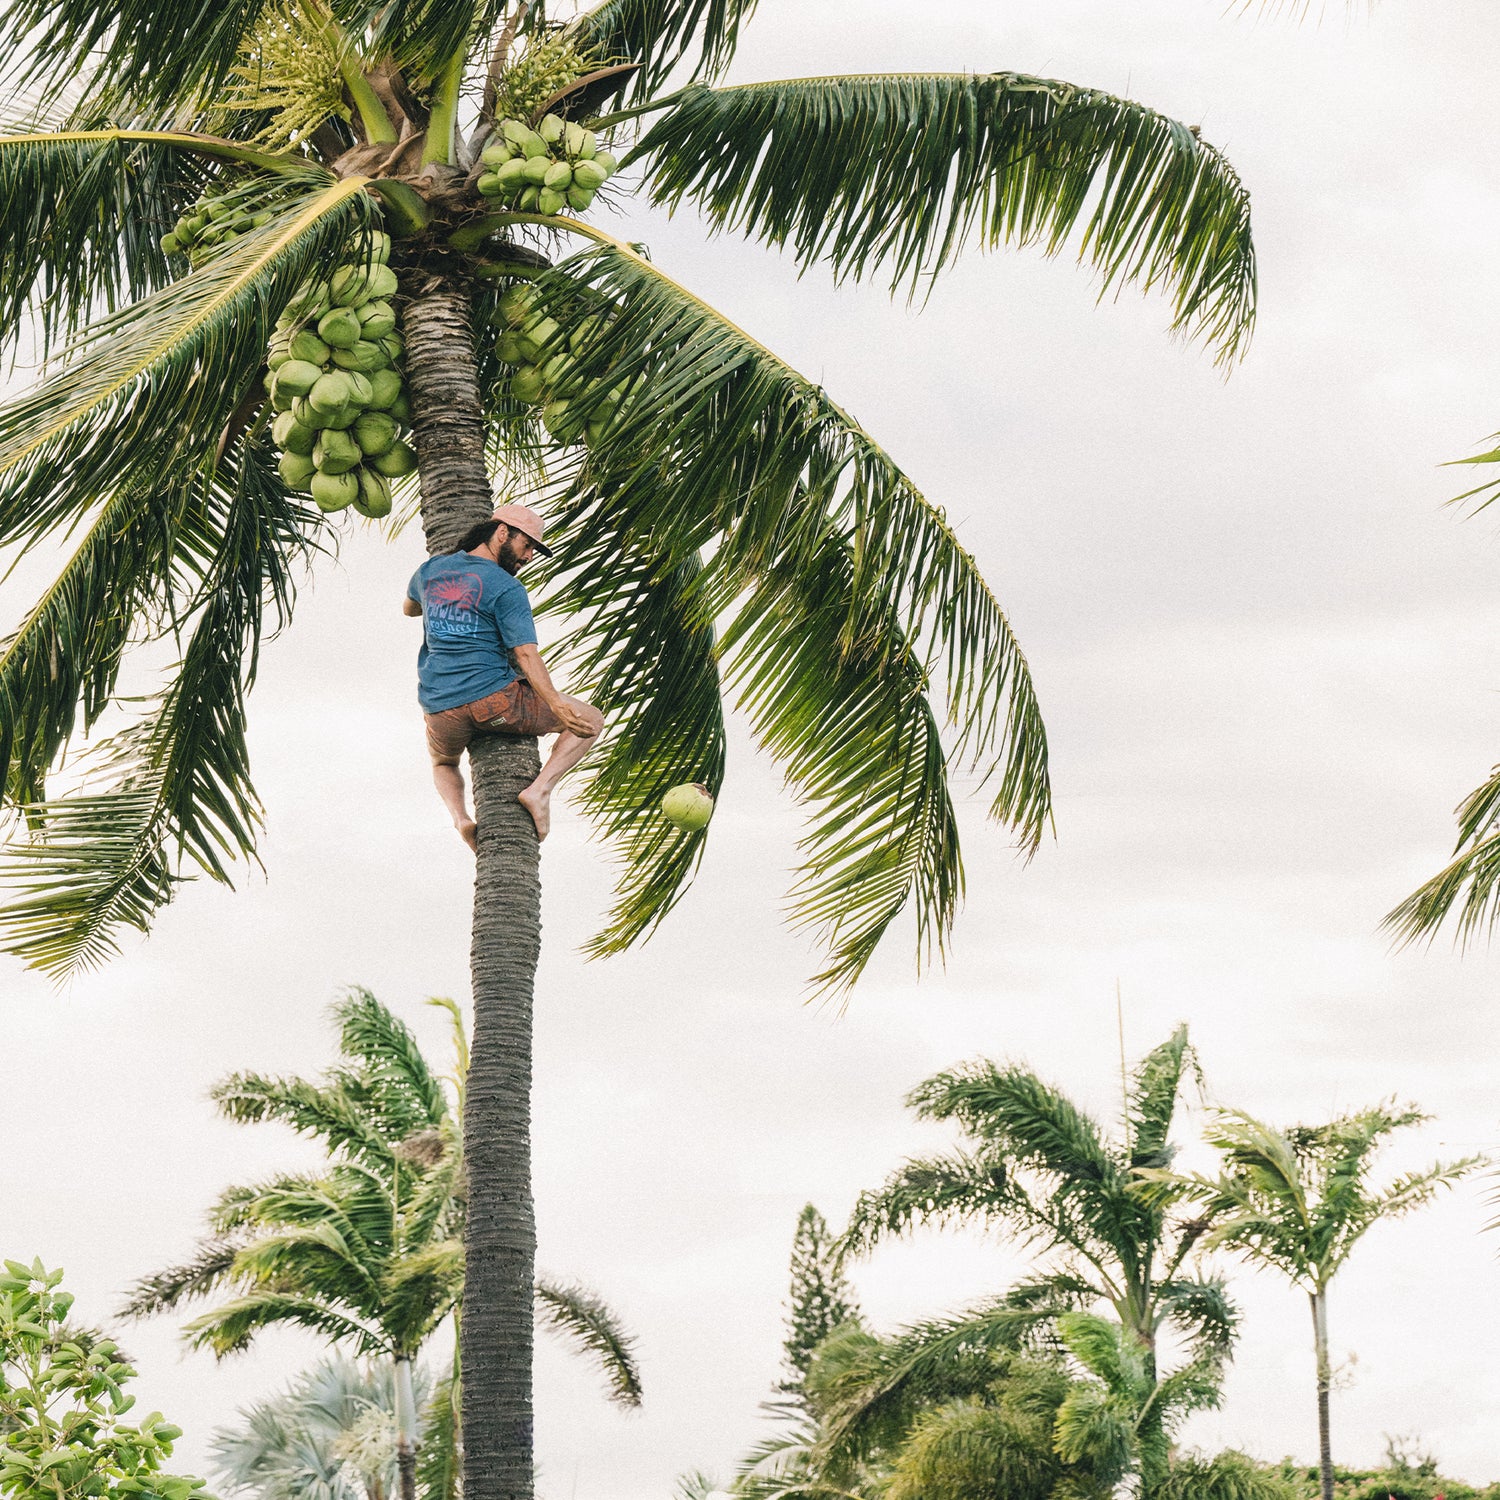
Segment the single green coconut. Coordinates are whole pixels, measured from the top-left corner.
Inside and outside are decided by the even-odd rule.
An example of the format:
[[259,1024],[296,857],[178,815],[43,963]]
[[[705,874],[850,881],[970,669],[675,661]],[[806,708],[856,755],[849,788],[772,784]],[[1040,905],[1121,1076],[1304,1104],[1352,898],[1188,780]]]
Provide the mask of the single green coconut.
[[350,428],[364,410],[358,404],[351,403],[324,418],[323,423],[324,430],[333,430],[342,431]]
[[409,426],[411,419],[411,410],[408,394],[403,389],[388,408],[389,413],[399,424]]
[[566,196],[569,206],[578,211],[586,211],[591,205],[595,196],[595,191],[573,186],[567,190]]
[[528,131],[526,135],[517,145],[526,158],[546,157],[550,155],[550,150],[547,142],[535,131]]
[[498,341],[496,348],[496,356],[502,362],[512,364],[522,363],[526,357],[518,335],[512,330],[507,330]]
[[383,265],[388,263],[392,249],[392,241],[390,235],[382,231],[373,231],[369,237],[369,248],[367,259],[372,262]]
[[588,422],[585,432],[585,440],[590,446],[599,442],[606,436],[610,423],[609,418],[605,416],[596,416]]
[[334,273],[330,281],[330,296],[336,306],[353,307],[373,299],[371,289],[378,272],[384,268],[374,264],[340,266]]
[[531,128],[526,122],[518,119],[510,118],[501,122],[499,128],[502,136],[511,146],[519,149],[522,142],[532,133]]
[[404,341],[397,332],[382,336],[377,342],[393,362],[401,356],[404,351]]
[[566,153],[571,157],[580,160],[592,159],[598,146],[593,132],[573,122],[567,122],[564,129],[563,142]]
[[309,405],[325,416],[338,411],[350,403],[354,392],[347,376],[341,371],[335,370],[322,374],[308,393]]
[[529,157],[524,164],[522,175],[523,179],[526,183],[539,186],[543,185],[548,174],[555,165],[548,156]]
[[571,403],[567,399],[557,398],[547,403],[543,409],[542,416],[543,425],[551,436],[558,441],[565,443],[576,441],[580,434],[580,424],[576,415],[570,416]]
[[566,195],[553,189],[544,187],[539,194],[536,207],[539,214],[546,215],[554,215],[560,212],[567,202]]
[[351,309],[344,307],[337,307],[331,309],[320,317],[317,324],[318,336],[326,343],[336,349],[352,347],[359,340],[361,327],[357,314]]
[[252,215],[252,223],[255,228],[260,228],[270,223],[274,217],[274,213],[269,210],[263,210]]
[[400,375],[394,370],[387,367],[373,372],[369,376],[372,392],[369,404],[372,408],[387,409],[402,393],[402,381]]
[[278,415],[272,423],[272,435],[275,442],[283,452],[304,456],[310,455],[317,438],[316,431],[301,425],[296,419],[294,412],[289,410]]
[[293,358],[320,366],[326,364],[330,357],[331,351],[330,346],[309,329],[303,329],[290,339],[288,347]]
[[480,160],[484,167],[493,172],[497,172],[500,168],[515,157],[515,148],[502,139],[491,141],[481,153]]
[[513,327],[519,327],[525,320],[536,304],[537,294],[529,284],[514,285],[503,294],[499,300],[497,309],[504,320]]
[[378,519],[389,515],[392,507],[391,487],[388,478],[362,465],[356,471],[360,492],[358,499],[354,502],[357,509],[369,518]]
[[267,366],[271,372],[275,372],[292,358],[289,351],[284,348],[278,349],[273,347],[269,350],[267,358]]
[[317,318],[330,307],[327,285],[321,282],[303,284],[293,295],[286,307],[284,315],[294,321]]
[[540,367],[544,383],[548,389],[559,390],[570,385],[576,377],[576,365],[570,354],[561,350],[546,358]]
[[496,174],[502,192],[508,194],[519,192],[527,182],[526,169],[528,158],[522,157],[514,157],[499,169]]
[[385,347],[386,339],[373,340],[359,339],[351,348],[334,350],[332,358],[335,365],[342,369],[359,371],[367,374],[389,365],[392,359]]
[[394,332],[396,325],[396,315],[391,303],[385,300],[375,300],[365,304],[358,309],[363,338],[374,340]]
[[299,397],[292,402],[290,409],[299,424],[304,427],[320,432],[329,425],[329,418],[312,407],[306,397]]
[[356,421],[351,429],[355,441],[364,455],[373,457],[386,452],[397,439],[398,433],[397,422],[385,412],[366,410]]
[[554,113],[547,113],[538,124],[536,128],[537,132],[548,145],[557,143],[565,135],[566,123],[561,117]]
[[321,366],[303,360],[291,359],[280,367],[276,374],[276,389],[291,397],[303,396],[309,393],[323,373]]
[[706,827],[714,812],[714,799],[706,786],[699,782],[676,786],[666,793],[661,804],[663,816],[678,829],[688,832],[697,832]]
[[551,316],[534,317],[517,332],[517,341],[522,351],[528,358],[535,360],[541,353],[563,343],[563,338],[561,326]]
[[371,272],[369,280],[368,300],[387,300],[395,295],[399,287],[399,281],[396,273],[387,265],[376,265]]
[[536,211],[538,199],[541,189],[534,185],[528,185],[518,200],[518,210],[524,213]]
[[503,190],[498,173],[487,171],[480,174],[475,183],[476,189],[481,195],[488,197],[497,197],[502,195]]
[[544,185],[548,188],[564,194],[573,180],[573,169],[567,162],[555,162],[545,174]]
[[358,480],[352,472],[341,472],[319,471],[313,475],[310,484],[312,496],[320,508],[326,512],[338,511],[350,505],[359,497],[360,489]]
[[318,438],[311,455],[313,462],[320,472],[331,474],[346,473],[360,463],[363,455],[357,442],[347,431],[325,430]]
[[592,313],[580,319],[572,325],[568,337],[568,347],[577,355],[599,336],[607,326],[604,317]]
[[393,479],[403,477],[415,471],[417,467],[417,456],[410,446],[402,440],[396,440],[386,452],[372,459],[371,464],[375,471],[384,477]]
[[161,237],[159,243],[164,254],[170,257],[178,254],[180,250],[180,244],[178,236],[172,232],[168,232]]
[[278,463],[278,471],[283,481],[291,490],[298,491],[306,490],[308,483],[317,471],[311,457],[291,452],[284,452]]
[[576,164],[572,172],[572,181],[575,186],[586,190],[595,191],[602,185],[609,175],[602,167],[598,159],[588,161],[581,161]]
[[510,383],[510,392],[517,399],[528,404],[535,404],[541,401],[546,387],[541,372],[535,365],[528,364],[520,367],[512,377]]
[[593,160],[607,175],[612,175],[618,169],[618,160],[610,151],[598,151]]

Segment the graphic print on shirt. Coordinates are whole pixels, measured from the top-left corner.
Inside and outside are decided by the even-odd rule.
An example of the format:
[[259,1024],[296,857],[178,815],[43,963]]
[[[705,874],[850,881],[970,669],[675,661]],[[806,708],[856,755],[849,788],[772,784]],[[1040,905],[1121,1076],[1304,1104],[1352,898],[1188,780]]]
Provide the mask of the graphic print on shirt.
[[424,624],[430,638],[459,639],[479,634],[481,618],[479,607],[482,597],[482,580],[474,573],[456,573],[439,576],[423,585]]

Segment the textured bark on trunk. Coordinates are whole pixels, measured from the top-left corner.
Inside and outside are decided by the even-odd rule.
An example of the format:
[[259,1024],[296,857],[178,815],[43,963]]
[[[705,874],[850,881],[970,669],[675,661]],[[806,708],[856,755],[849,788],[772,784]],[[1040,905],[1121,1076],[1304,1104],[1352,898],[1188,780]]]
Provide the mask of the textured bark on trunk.
[[[466,1266],[460,1344],[462,1370],[463,1492],[466,1500],[533,1500],[532,1379],[535,1237],[530,1167],[530,1106],[533,986],[540,939],[539,848],[531,818],[515,799],[540,769],[536,738],[479,735],[469,758],[478,835],[471,966],[474,1014],[464,1125],[467,1185]],[[430,553],[449,551],[468,527],[492,514],[493,504],[484,458],[483,426],[466,286],[417,269],[405,277],[412,294],[402,313],[425,534]]]
[[1329,1400],[1331,1380],[1326,1311],[1326,1292],[1319,1290],[1309,1294],[1314,1325],[1318,1410],[1319,1444],[1319,1459],[1322,1500],[1334,1500],[1334,1480],[1331,1453]]
[[413,1362],[409,1356],[398,1356],[394,1363],[394,1387],[397,1436],[397,1460],[401,1500],[416,1500],[416,1483],[418,1430],[411,1370]]

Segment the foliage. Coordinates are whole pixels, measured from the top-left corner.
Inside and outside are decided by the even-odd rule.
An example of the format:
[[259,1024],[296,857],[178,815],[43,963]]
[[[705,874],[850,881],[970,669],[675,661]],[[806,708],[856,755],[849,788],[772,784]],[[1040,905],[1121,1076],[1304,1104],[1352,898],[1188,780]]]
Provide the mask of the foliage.
[[182,1432],[156,1411],[129,1423],[124,1419],[137,1400],[124,1389],[137,1374],[113,1341],[66,1322],[74,1297],[59,1289],[64,1272],[6,1259],[0,1282],[0,1495],[18,1500],[103,1500],[107,1497],[157,1497],[161,1500],[208,1500],[201,1479],[173,1475],[162,1468]]
[[[343,1356],[332,1356],[292,1381],[285,1390],[241,1410],[236,1426],[215,1430],[211,1446],[215,1467],[227,1490],[249,1490],[260,1500],[383,1500],[397,1492],[397,1475],[393,1384],[388,1367],[360,1366]],[[415,1379],[419,1401],[428,1382],[424,1373]]]
[[860,1324],[861,1316],[856,1297],[837,1262],[834,1239],[822,1214],[809,1202],[799,1216],[792,1246],[786,1337],[783,1344],[783,1359],[788,1372],[787,1390],[802,1390],[815,1351],[834,1331],[849,1324]]
[[[537,486],[565,524],[555,593],[585,685],[602,694],[615,734],[583,776],[583,805],[621,857],[617,907],[594,950],[623,948],[653,931],[695,875],[706,837],[672,831],[652,809],[666,785],[701,780],[717,793],[724,772],[723,691],[734,694],[803,802],[808,827],[793,907],[828,949],[817,982],[835,991],[852,984],[899,913],[912,912],[922,958],[942,952],[963,887],[949,776],[956,764],[992,785],[991,813],[1033,849],[1051,820],[1046,738],[1027,664],[999,605],[946,519],[850,413],[628,247],[575,217],[499,212],[478,191],[478,156],[503,111],[526,112],[596,62],[618,70],[559,106],[604,129],[655,115],[635,153],[640,191],[654,202],[702,208],[712,227],[791,246],[799,266],[926,287],[965,245],[1027,244],[1089,260],[1110,292],[1128,283],[1167,294],[1175,326],[1234,359],[1253,323],[1254,263],[1244,185],[1196,130],[1099,91],[1012,73],[787,80],[722,87],[752,0],[604,0],[567,19],[545,6],[445,0],[206,0],[165,8],[138,0],[8,0],[0,27],[0,66],[29,99],[28,118],[0,142],[0,346],[14,353],[29,332],[53,358],[40,384],[0,413],[0,547],[83,539],[0,654],[0,783],[15,835],[0,942],[57,976],[105,959],[197,873],[224,882],[255,849],[260,814],[246,752],[243,718],[262,636],[288,623],[300,570],[336,545],[339,524],[289,494],[278,471],[261,389],[269,332],[305,276],[360,254],[377,219],[399,238],[391,261],[406,297],[435,284],[461,289],[485,329],[504,289],[545,269],[545,295],[603,316],[606,333],[579,368],[627,382],[618,424],[583,445],[520,399],[486,334],[477,347],[492,463],[517,491]],[[273,218],[192,269],[157,241],[192,203],[257,183]],[[164,642],[162,691],[143,706],[121,689],[124,662]],[[122,712],[130,725],[69,762],[78,784],[48,788],[66,753]]]

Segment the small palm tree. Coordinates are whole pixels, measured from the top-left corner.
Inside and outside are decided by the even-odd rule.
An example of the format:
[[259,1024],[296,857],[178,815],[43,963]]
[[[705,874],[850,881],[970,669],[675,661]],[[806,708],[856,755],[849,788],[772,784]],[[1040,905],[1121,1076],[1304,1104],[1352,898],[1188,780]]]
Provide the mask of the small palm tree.
[[1206,1136],[1225,1158],[1220,1176],[1175,1179],[1213,1223],[1204,1244],[1234,1249],[1252,1263],[1274,1268],[1308,1294],[1314,1330],[1322,1500],[1333,1500],[1334,1484],[1329,1423],[1330,1364],[1327,1316],[1328,1287],[1367,1231],[1383,1220],[1403,1216],[1429,1203],[1439,1191],[1481,1167],[1484,1158],[1470,1157],[1402,1175],[1381,1190],[1369,1182],[1375,1156],[1394,1133],[1425,1123],[1428,1115],[1386,1104],[1315,1125],[1277,1130],[1243,1113],[1227,1111],[1217,1114]]
[[[1174,1195],[1147,1188],[1139,1174],[1172,1161],[1171,1131],[1183,1084],[1197,1069],[1184,1027],[1137,1065],[1127,1093],[1121,1135],[1113,1138],[1060,1092],[1024,1067],[981,1061],[932,1077],[913,1090],[908,1101],[927,1119],[957,1121],[969,1141],[962,1152],[908,1161],[881,1189],[860,1197],[842,1240],[846,1254],[865,1254],[886,1238],[925,1225],[971,1223],[996,1228],[1038,1248],[1040,1266],[1033,1274],[967,1314],[914,1328],[896,1342],[875,1379],[857,1380],[827,1413],[829,1450],[857,1453],[866,1435],[930,1381],[940,1384],[966,1359],[1034,1344],[1084,1340],[1074,1355],[1098,1376],[1103,1327],[1120,1341],[1120,1378],[1130,1385],[1134,1407],[1130,1464],[1139,1474],[1143,1493],[1152,1496],[1167,1479],[1172,1419],[1215,1400],[1238,1318],[1220,1279],[1191,1273],[1187,1260],[1209,1226],[1205,1214],[1178,1215]],[[1169,1325],[1181,1337],[1188,1358],[1170,1375],[1158,1367],[1158,1334]]]
[[[242,1122],[278,1120],[321,1141],[335,1160],[328,1172],[227,1189],[210,1215],[212,1231],[193,1260],[140,1280],[123,1311],[139,1318],[228,1290],[231,1298],[185,1325],[190,1344],[225,1355],[245,1349],[263,1328],[282,1325],[302,1326],[362,1356],[390,1361],[395,1450],[402,1500],[415,1500],[419,1433],[412,1365],[424,1343],[461,1306],[464,1275],[462,1121],[467,1045],[458,1010],[451,1001],[434,1001],[452,1015],[455,1039],[457,1108],[451,1107],[442,1082],[425,1061],[410,1030],[369,992],[357,988],[335,1006],[343,1063],[320,1083],[236,1073],[215,1087],[213,1095],[226,1117]],[[535,1294],[538,1317],[602,1363],[616,1401],[639,1405],[640,1388],[629,1341],[607,1306],[581,1288],[539,1280]],[[451,1414],[443,1429],[455,1450],[460,1438]],[[451,1383],[438,1394],[451,1409]]]

